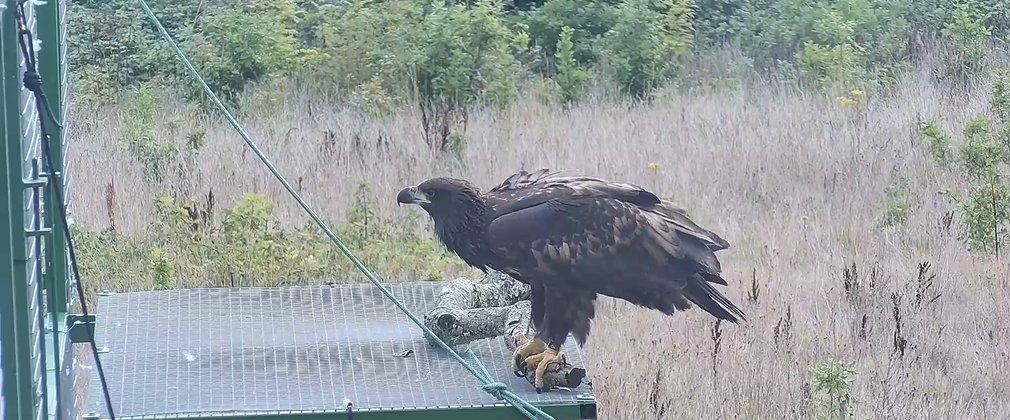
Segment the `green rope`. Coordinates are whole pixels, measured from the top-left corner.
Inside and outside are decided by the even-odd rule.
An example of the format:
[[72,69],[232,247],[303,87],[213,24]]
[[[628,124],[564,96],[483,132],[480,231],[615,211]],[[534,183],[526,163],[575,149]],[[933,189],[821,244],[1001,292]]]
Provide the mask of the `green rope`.
[[344,244],[302,198],[259,148],[207,84],[144,0],[137,0],[144,11],[157,27],[163,38],[169,43],[177,57],[185,66],[218,108],[247,144],[276,178],[343,254],[348,257],[359,270],[396,306],[425,333],[483,383],[482,389],[501,400],[506,400],[528,417],[535,420],[555,420],[551,416],[517,395],[500,382],[496,382],[477,357],[467,348],[477,368],[466,362],[461,356],[442,340],[396,298],[378,279]]

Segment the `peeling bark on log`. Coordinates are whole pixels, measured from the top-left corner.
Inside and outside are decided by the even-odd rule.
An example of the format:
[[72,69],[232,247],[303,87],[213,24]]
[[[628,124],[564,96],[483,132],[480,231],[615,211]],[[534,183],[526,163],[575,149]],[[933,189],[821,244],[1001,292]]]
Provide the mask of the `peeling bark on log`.
[[[530,320],[530,287],[503,273],[491,271],[482,275],[478,282],[463,278],[454,279],[440,291],[436,306],[424,316],[424,324],[449,345],[454,346],[482,339],[501,336],[507,348],[514,351],[518,344],[516,334],[523,333],[530,338],[534,333]],[[557,387],[574,388],[581,384],[586,374],[584,369],[575,367],[567,362],[550,364],[544,376],[545,386],[549,389]],[[526,366],[526,379],[533,385],[536,366]]]

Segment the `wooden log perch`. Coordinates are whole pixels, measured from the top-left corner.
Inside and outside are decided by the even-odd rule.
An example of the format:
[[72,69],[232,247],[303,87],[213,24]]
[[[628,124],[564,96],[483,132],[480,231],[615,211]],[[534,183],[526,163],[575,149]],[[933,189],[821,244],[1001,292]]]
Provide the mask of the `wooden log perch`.
[[[454,346],[482,339],[501,336],[507,348],[514,351],[519,345],[517,334],[522,333],[531,338],[535,332],[530,322],[531,316],[530,287],[503,273],[490,271],[476,281],[464,278],[456,278],[439,292],[436,306],[424,316],[424,324],[449,345]],[[585,369],[575,367],[566,361],[549,365],[544,376],[545,388],[575,388],[582,384],[586,374]],[[533,385],[536,366],[526,366],[526,377],[529,383]]]

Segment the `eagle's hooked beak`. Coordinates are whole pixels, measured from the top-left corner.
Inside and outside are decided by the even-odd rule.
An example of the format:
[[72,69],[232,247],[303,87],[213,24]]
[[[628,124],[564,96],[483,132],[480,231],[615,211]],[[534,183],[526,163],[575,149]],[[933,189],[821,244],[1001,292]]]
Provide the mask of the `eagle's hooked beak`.
[[398,206],[401,204],[429,204],[430,201],[426,195],[415,186],[402,189],[397,196],[397,202]]

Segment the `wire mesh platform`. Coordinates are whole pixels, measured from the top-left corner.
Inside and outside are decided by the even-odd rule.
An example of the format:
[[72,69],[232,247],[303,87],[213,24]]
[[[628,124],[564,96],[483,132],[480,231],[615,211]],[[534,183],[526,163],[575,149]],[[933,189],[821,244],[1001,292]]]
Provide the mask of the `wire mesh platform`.
[[[314,412],[346,413],[347,402],[352,404],[354,418],[369,412],[485,407],[518,412],[480,389],[478,380],[442,349],[429,345],[421,330],[370,284],[265,288],[200,289],[134,292],[98,297],[96,337],[99,345],[109,350],[101,355],[116,418],[187,418],[234,413],[250,414]],[[526,380],[512,375],[509,351],[500,338],[475,341],[459,347],[460,353],[468,345],[497,380],[505,383],[521,397],[539,406],[574,407],[573,413],[595,404],[590,386],[538,394]],[[418,316],[433,307],[442,282],[393,283],[386,287]],[[105,407],[97,372],[91,371],[86,411],[105,415]],[[564,349],[571,364],[585,367],[575,340],[568,340]],[[405,414],[406,418],[419,418],[416,414]]]

